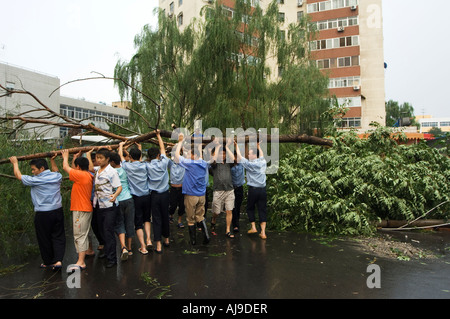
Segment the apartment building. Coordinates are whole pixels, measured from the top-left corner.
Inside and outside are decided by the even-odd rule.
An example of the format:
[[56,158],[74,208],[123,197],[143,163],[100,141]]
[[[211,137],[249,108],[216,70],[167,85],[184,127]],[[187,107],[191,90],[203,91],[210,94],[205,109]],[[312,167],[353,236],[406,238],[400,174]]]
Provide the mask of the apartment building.
[[[109,121],[122,124],[128,121],[129,114],[129,110],[116,106],[105,105],[107,103],[96,103],[87,101],[83,99],[77,99],[69,97],[61,96],[59,90],[50,95],[54,90],[60,86],[60,80],[57,76],[49,75],[44,73],[5,63],[0,63],[0,83],[9,89],[23,90],[24,89],[34,94],[39,100],[53,111],[78,120],[84,120],[88,123],[92,123],[98,127],[107,130],[109,129]],[[11,94],[0,98],[0,116],[17,114],[28,112],[28,116],[36,117],[49,114],[43,111],[34,112],[40,106],[31,96],[23,94]],[[23,127],[30,137],[38,136],[44,139],[55,139],[64,138],[69,132],[68,128],[37,124],[28,124]],[[20,122],[18,119],[16,122],[8,122],[8,128],[12,128]]]
[[[311,54],[321,71],[330,78],[329,87],[330,93],[338,99],[339,104],[344,105],[349,108],[342,121],[342,128],[354,128],[363,132],[368,130],[373,120],[384,126],[386,122],[385,103],[384,54],[383,43],[382,0],[278,0],[279,6],[279,17],[286,27],[302,18],[305,13],[309,15],[311,21],[318,31],[316,37],[310,44]],[[166,13],[176,19],[178,25],[181,30],[195,18],[200,17],[200,10],[206,5],[211,5],[213,0],[159,0],[159,7]],[[259,5],[264,9],[272,0],[249,0],[253,6]],[[221,0],[223,5],[232,12],[234,5],[234,0]],[[278,70],[274,61],[270,67],[274,76],[278,76]]]

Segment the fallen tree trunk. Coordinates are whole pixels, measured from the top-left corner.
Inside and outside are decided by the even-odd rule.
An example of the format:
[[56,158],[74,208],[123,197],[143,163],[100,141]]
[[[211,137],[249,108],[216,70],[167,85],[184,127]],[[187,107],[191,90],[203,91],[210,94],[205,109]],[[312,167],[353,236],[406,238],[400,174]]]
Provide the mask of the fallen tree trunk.
[[404,220],[384,220],[378,223],[377,222],[377,227],[380,228],[400,228],[406,225],[407,225],[411,227],[432,227],[436,225],[441,225],[446,223],[449,222],[445,220],[427,219],[423,219],[425,220],[420,220],[413,222],[408,225],[408,221]]
[[[331,140],[307,135],[282,135],[278,137],[278,143],[302,143],[325,146],[331,147],[333,145]],[[140,143],[150,141],[157,144],[157,142],[151,140],[156,137],[156,132],[152,131],[133,138],[128,138],[118,135],[110,135],[106,137],[118,139],[122,141],[126,141],[125,147],[129,146],[135,143]],[[56,151],[46,152],[27,155],[17,157],[18,161],[25,161],[40,158],[51,158],[56,154],[60,155],[62,151],[57,149]],[[96,150],[104,146],[83,146],[85,147],[68,148],[69,154],[74,154],[80,152],[84,153],[93,149]],[[205,145],[210,143],[215,139],[211,137],[191,137],[191,143],[199,142]],[[240,137],[236,137],[237,143],[247,143],[253,138],[247,135]],[[262,140],[268,143],[272,142],[272,135],[258,135],[258,140]],[[160,132],[161,137],[171,138],[173,133],[172,131],[162,130]],[[106,145],[113,150],[118,148],[120,144]],[[0,159],[0,164],[5,164],[10,162],[8,158],[4,159]],[[226,138],[217,138],[220,143],[225,143]],[[167,145],[171,146],[175,145],[172,143],[166,143]]]

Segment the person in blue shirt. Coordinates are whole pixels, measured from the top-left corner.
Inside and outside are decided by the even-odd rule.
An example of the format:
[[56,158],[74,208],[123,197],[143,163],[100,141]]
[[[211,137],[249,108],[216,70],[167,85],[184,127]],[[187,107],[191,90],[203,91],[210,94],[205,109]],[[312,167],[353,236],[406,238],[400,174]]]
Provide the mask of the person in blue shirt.
[[154,238],[153,238],[156,243],[155,253],[162,253],[162,237],[164,237],[164,246],[168,248],[169,244],[170,229],[169,220],[169,176],[168,171],[169,159],[166,155],[164,144],[160,135],[160,131],[156,129],[156,135],[158,139],[159,149],[155,148],[150,148],[147,153],[149,162],[147,162],[147,170],[149,178],[149,189],[151,192],[151,209],[153,228]]
[[[125,160],[123,146],[126,142],[121,142],[119,145],[118,153],[121,159],[122,168],[126,171],[131,195],[133,197],[135,209],[135,230],[140,246],[137,250],[142,254],[148,254],[147,248],[152,248],[150,221],[151,209],[151,200],[149,190],[149,184],[147,170],[147,165],[145,162],[141,161],[142,153],[138,144],[138,148],[134,147],[129,150],[130,160],[129,162]],[[146,242],[144,239],[144,226],[146,229]]]
[[117,199],[119,203],[116,221],[115,230],[118,235],[121,246],[121,260],[126,261],[131,253],[132,255],[131,248],[132,241],[135,232],[134,227],[134,219],[135,211],[133,199],[129,189],[128,180],[126,172],[121,166],[121,160],[119,155],[114,152],[110,152],[110,165],[117,170],[122,187],[122,190]]
[[198,149],[193,150],[189,147],[186,160],[180,153],[184,139],[184,134],[179,134],[178,141],[176,148],[174,161],[184,168],[185,168],[185,173],[182,188],[182,192],[185,197],[185,204],[186,218],[188,226],[191,244],[196,245],[196,223],[200,226],[204,236],[203,244],[209,244],[210,239],[204,217],[205,211],[205,203],[206,181],[205,177],[207,173],[207,164],[202,157],[202,151]]
[[182,192],[182,185],[185,172],[185,169],[178,164],[173,162],[173,160],[170,160],[169,165],[170,176],[169,177],[170,182],[169,201],[169,212],[170,220],[173,220],[173,216],[178,207],[178,215],[177,228],[184,228],[182,221],[182,217],[185,213],[184,202],[184,196]]
[[59,173],[52,157],[52,171],[49,170],[48,164],[45,159],[34,159],[29,162],[33,176],[23,175],[19,169],[17,157],[13,156],[9,160],[12,163],[15,177],[23,183],[23,185],[31,187],[31,197],[34,208],[35,214],[34,222],[37,240],[43,262],[40,268],[50,268],[54,270],[59,270],[62,266],[62,262],[65,252],[66,237],[65,239],[64,216],[60,188],[63,176]]
[[267,204],[266,181],[266,174],[267,164],[264,158],[263,152],[260,146],[260,142],[257,143],[257,148],[250,148],[248,154],[248,159],[247,159],[241,155],[237,142],[235,140],[235,146],[237,157],[237,161],[241,163],[246,170],[248,190],[247,205],[247,214],[252,228],[247,232],[250,234],[257,233],[255,222],[255,209],[257,206],[261,231],[259,235],[261,239],[266,239],[267,237],[265,230],[267,221]]
[[232,213],[232,224],[234,232],[239,232],[239,222],[240,216],[241,206],[244,196],[244,189],[243,185],[245,184],[245,170],[241,162],[238,163],[236,157],[236,153],[235,155],[234,164],[231,168],[231,173],[234,192],[235,197],[234,206]]

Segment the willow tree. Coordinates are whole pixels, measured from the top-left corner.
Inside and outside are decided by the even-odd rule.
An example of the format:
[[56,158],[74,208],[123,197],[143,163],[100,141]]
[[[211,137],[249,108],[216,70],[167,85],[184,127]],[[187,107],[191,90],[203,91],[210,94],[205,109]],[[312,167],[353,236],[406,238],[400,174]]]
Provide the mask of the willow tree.
[[[236,0],[233,10],[217,2],[202,9],[200,18],[193,21],[180,32],[175,20],[158,11],[159,26],[155,31],[147,25],[135,38],[136,54],[128,61],[117,61],[114,75],[140,90],[131,92],[120,80],[116,82],[123,99],[131,97],[133,112],[130,118],[135,130],[148,130],[137,117],[144,117],[154,127],[168,127],[173,123],[178,126],[192,129],[194,121],[201,119],[204,127],[216,127],[224,131],[227,127],[258,128],[278,127],[281,133],[312,134],[314,129],[321,128],[323,117],[330,104],[327,87],[328,80],[320,72],[310,59],[308,41],[312,38],[307,18],[290,24],[286,29],[280,20],[277,0],[270,3],[266,9],[250,6],[249,1]],[[138,91],[144,92],[148,98],[144,98]]]

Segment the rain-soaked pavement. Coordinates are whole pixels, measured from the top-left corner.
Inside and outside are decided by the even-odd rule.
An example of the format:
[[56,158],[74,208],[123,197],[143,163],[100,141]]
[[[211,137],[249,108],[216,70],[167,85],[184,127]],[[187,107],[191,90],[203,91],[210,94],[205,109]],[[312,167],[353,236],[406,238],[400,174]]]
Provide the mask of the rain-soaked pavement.
[[[188,229],[179,230],[172,224],[172,235],[170,247],[164,249],[162,254],[151,253],[142,256],[136,249],[127,261],[118,263],[117,267],[105,268],[105,260],[96,256],[87,258],[87,269],[82,271],[78,279],[65,272],[67,266],[76,260],[70,226],[66,227],[67,235],[67,248],[62,271],[39,269],[40,257],[31,260],[19,271],[0,277],[0,299],[156,299],[179,299],[192,301],[196,299],[257,300],[281,299],[326,298],[339,299],[450,298],[450,231],[406,232],[389,232],[392,236],[407,240],[417,246],[433,250],[439,257],[435,259],[414,259],[407,261],[379,257],[356,248],[356,242],[352,240],[323,241],[319,237],[307,234],[268,232],[268,240],[262,240],[256,235],[249,235],[243,230],[233,239],[226,238],[223,230],[224,218],[222,213],[217,234],[207,246],[199,244],[193,248],[188,244]],[[368,288],[368,277],[376,274],[380,277],[370,277],[380,284],[380,288]],[[379,272],[367,271],[370,264],[379,265]],[[247,229],[244,214],[241,218],[242,230]],[[80,288],[69,288],[70,284],[79,284]]]

